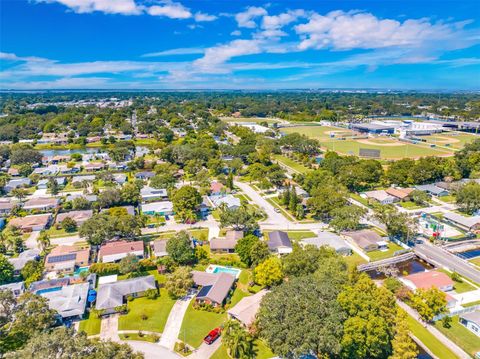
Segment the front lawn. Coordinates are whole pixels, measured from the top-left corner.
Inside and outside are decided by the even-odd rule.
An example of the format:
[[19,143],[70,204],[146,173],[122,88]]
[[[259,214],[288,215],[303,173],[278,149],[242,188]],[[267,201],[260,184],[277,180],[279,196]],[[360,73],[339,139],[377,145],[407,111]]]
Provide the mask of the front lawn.
[[285,156],[279,155],[273,155],[274,159],[280,162],[294,171],[299,173],[303,173],[303,174],[308,172],[312,170],[308,168],[302,164],[291,159]]
[[[309,238],[316,237],[316,234],[314,232],[310,231],[285,231],[288,235],[291,241],[299,241],[303,239]],[[264,234],[265,238],[268,238],[268,233],[272,231],[264,231]]]
[[80,322],[79,327],[79,331],[84,331],[88,336],[100,334],[101,326],[101,319],[89,314],[88,313],[88,317]]
[[363,264],[368,262],[356,252],[352,252],[352,254],[348,256],[345,256],[343,257],[347,264],[350,268],[356,268],[358,265]]
[[407,202],[398,202],[398,206],[399,205],[404,208],[408,210],[412,210],[424,208],[429,206],[427,205],[419,205],[414,202],[410,201],[405,201]]
[[[468,283],[460,276],[460,277],[462,280],[462,282],[460,282],[454,281],[454,290],[458,293],[462,293],[472,291],[478,289]],[[443,269],[436,269],[440,272],[442,272],[446,274],[450,277],[451,277],[452,273]]]
[[154,343],[158,342],[160,336],[151,334],[147,334],[131,333],[127,333],[125,334],[119,334],[120,339],[123,340],[127,340],[144,341],[152,343]]
[[54,224],[52,227],[46,230],[46,232],[53,240],[53,238],[57,238],[73,236],[77,235],[78,233],[77,231],[73,232],[68,232],[66,231],[62,228],[56,229]]
[[480,351],[480,342],[479,337],[460,324],[458,316],[452,316],[451,328],[443,328],[442,321],[438,321],[435,323],[435,327],[448,337],[451,340],[463,349],[469,354],[473,357],[475,353]]
[[166,289],[162,288],[160,291],[160,295],[155,299],[149,299],[145,297],[137,298],[131,301],[127,304],[129,310],[127,314],[119,316],[119,330],[140,330],[156,332],[163,332],[169,314],[175,302],[168,294]]
[[[254,351],[256,359],[269,359],[275,357],[275,355],[266,344],[262,339],[256,339],[253,344],[254,344]],[[215,353],[209,359],[227,359],[232,357],[228,355],[227,349],[224,344],[222,343]]]
[[376,261],[392,257],[396,251],[403,250],[404,248],[392,242],[388,242],[388,250],[384,251],[377,250],[375,251],[368,252],[366,253],[370,258],[372,261]]
[[179,339],[196,348],[200,346],[205,336],[213,329],[223,324],[227,319],[227,313],[216,313],[193,309],[193,299],[185,314],[179,335]]

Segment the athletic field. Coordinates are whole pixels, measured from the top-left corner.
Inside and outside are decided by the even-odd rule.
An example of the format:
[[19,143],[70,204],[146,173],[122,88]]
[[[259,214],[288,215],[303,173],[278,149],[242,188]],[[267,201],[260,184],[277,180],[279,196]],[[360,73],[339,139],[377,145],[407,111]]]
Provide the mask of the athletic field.
[[468,133],[452,132],[446,132],[442,133],[428,136],[422,136],[419,138],[425,139],[428,143],[432,143],[438,146],[450,147],[456,149],[462,149],[466,144],[471,142],[476,139],[480,139],[480,136]]

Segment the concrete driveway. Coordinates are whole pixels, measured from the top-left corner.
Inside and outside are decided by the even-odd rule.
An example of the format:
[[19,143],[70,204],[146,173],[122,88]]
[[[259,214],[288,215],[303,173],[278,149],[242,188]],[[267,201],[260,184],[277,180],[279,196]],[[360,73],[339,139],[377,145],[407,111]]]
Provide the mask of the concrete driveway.
[[145,359],[178,359],[182,357],[174,352],[166,348],[159,346],[158,344],[141,341],[124,341],[131,346],[133,350],[140,352],[144,354]]
[[119,314],[113,314],[109,316],[101,319],[101,324],[100,337],[102,340],[106,340],[119,341],[120,339],[118,335],[118,324]]

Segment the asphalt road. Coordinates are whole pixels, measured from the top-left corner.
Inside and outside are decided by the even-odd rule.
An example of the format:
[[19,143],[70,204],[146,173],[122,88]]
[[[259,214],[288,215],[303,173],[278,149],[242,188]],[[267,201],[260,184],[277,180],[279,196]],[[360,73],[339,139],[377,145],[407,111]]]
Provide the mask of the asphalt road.
[[471,265],[469,263],[453,254],[452,254],[441,248],[428,244],[417,244],[414,248],[414,250],[417,254],[425,256],[433,260],[442,266],[446,267],[451,270],[456,272],[465,277],[477,283],[480,283],[480,271],[476,269]]

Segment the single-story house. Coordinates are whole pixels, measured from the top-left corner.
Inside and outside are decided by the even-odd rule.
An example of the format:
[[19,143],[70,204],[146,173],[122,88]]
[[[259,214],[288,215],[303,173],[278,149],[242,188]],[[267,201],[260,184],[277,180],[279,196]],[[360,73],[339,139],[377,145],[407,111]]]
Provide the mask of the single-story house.
[[61,223],[64,219],[68,217],[75,221],[77,225],[80,225],[93,216],[93,211],[91,210],[78,210],[76,211],[72,211],[63,213],[59,213],[56,218],[56,223]]
[[282,231],[273,231],[268,233],[268,241],[267,243],[270,250],[275,253],[282,254],[287,254],[292,252],[292,244],[287,233]]
[[168,193],[166,189],[157,189],[152,187],[146,186],[140,190],[140,194],[142,198],[143,201],[149,201],[163,199],[167,199],[168,197]]
[[97,201],[97,195],[92,195],[94,194],[88,195],[80,193],[75,193],[77,194],[71,194],[67,195],[66,200],[67,201],[72,201],[77,198],[83,198],[90,202],[94,202]]
[[217,208],[223,206],[221,205],[225,205],[227,209],[237,209],[241,206],[241,202],[240,199],[230,194],[226,195],[221,195],[209,196],[210,201],[212,202],[213,207]]
[[354,243],[356,245],[364,251],[367,252],[377,250],[381,247],[384,241],[380,235],[376,232],[372,230],[364,229],[366,230],[362,230],[342,233],[342,234],[351,239]]
[[452,279],[446,274],[435,270],[430,270],[432,271],[421,272],[409,275],[402,278],[402,281],[409,287],[413,290],[420,289],[429,289],[435,287],[439,289],[444,292],[450,291],[454,289],[454,283]]
[[[47,179],[41,179],[37,184],[37,189],[47,189],[48,187],[49,180]],[[57,185],[61,186],[65,185],[66,181],[65,177],[56,177],[54,179],[57,184]]]
[[155,173],[150,171],[142,171],[144,172],[139,172],[135,174],[135,178],[143,180],[147,180],[155,176]]
[[210,191],[211,195],[219,195],[226,192],[226,189],[224,185],[220,182],[216,181],[212,181],[211,185],[210,186]]
[[235,249],[237,243],[244,235],[243,231],[237,231],[231,230],[227,232],[225,238],[214,238],[210,240],[210,250],[213,251],[233,253]]
[[391,187],[385,190],[385,192],[391,196],[395,197],[396,198],[401,201],[403,201],[408,200],[408,199],[410,195],[413,190],[412,188],[400,188]]
[[317,237],[303,239],[301,242],[304,245],[313,245],[319,248],[323,246],[328,246],[334,249],[338,253],[342,255],[349,255],[353,252],[351,248],[346,242],[346,241],[339,236],[333,233],[320,231]]
[[476,231],[480,230],[480,216],[476,216],[466,217],[454,212],[448,212],[443,215],[444,220],[446,220],[452,223],[465,230],[470,231]]
[[127,182],[127,178],[126,174],[122,173],[118,173],[120,174],[114,174],[113,177],[114,180],[117,184],[122,185]]
[[480,337],[480,311],[476,309],[476,311],[468,313],[462,314],[459,317],[459,322],[465,327],[476,335]]
[[237,320],[241,323],[247,328],[251,326],[256,319],[256,315],[260,307],[261,300],[268,291],[264,289],[253,295],[245,297],[240,300],[236,305],[227,311],[229,317]]
[[384,190],[373,190],[375,191],[370,191],[364,192],[365,196],[369,198],[373,199],[384,205],[389,204],[391,204],[398,200],[397,199],[397,198],[389,194]]
[[90,248],[82,249],[77,248],[79,247],[65,245],[61,245],[52,249],[52,250],[47,256],[45,260],[45,270],[49,272],[66,273],[70,273],[74,272],[76,268],[88,266],[89,262],[90,254]]
[[21,230],[25,232],[38,231],[43,230],[47,228],[50,222],[51,218],[51,214],[47,213],[47,214],[30,215],[23,217],[16,217],[9,221],[8,225],[20,228]]
[[154,202],[143,204],[141,206],[141,210],[143,214],[148,215],[171,215],[174,213],[173,210],[173,203],[170,201],[163,201],[159,202]]
[[31,185],[31,180],[28,178],[18,178],[16,179],[11,179],[4,187],[4,191],[8,193],[9,192],[10,192],[14,189],[21,187],[26,187]]
[[192,271],[193,279],[196,286],[201,288],[196,297],[196,302],[209,304],[215,307],[223,305],[228,297],[236,278],[232,275],[227,273],[210,273],[198,271]]
[[45,175],[56,175],[59,171],[59,166],[55,165],[51,165],[44,167],[40,167],[36,168],[33,170],[33,174]]
[[95,176],[93,175],[82,175],[80,176],[76,176],[72,177],[72,181],[71,182],[72,184],[86,182],[94,182],[95,180]]
[[40,295],[48,300],[48,304],[50,309],[56,310],[62,319],[77,318],[83,318],[86,309],[88,293],[90,288],[90,283],[80,283],[71,285],[63,286],[60,290],[43,292]]
[[14,269],[14,273],[15,275],[19,275],[21,271],[27,262],[33,260],[38,260],[40,257],[40,250],[36,249],[29,249],[20,253],[17,257],[7,259],[13,265]]
[[445,196],[449,194],[450,193],[446,190],[435,185],[431,184],[426,184],[428,185],[419,185],[415,186],[416,189],[438,197]]
[[152,289],[158,289],[153,275],[140,277],[120,281],[112,283],[101,284],[98,289],[95,309],[104,311],[104,314],[111,314],[116,312],[115,308],[123,305],[127,296],[140,297],[144,295],[147,290]]
[[13,208],[15,204],[11,201],[0,201],[0,215],[7,215],[10,213]]
[[153,254],[154,252],[155,257],[160,257],[167,256],[168,254],[166,250],[167,239],[158,239],[150,243]]
[[77,166],[70,167],[66,165],[60,165],[59,167],[58,165],[59,172],[63,174],[71,174],[80,172],[80,168]]
[[13,293],[14,297],[18,297],[24,293],[25,291],[25,286],[23,280],[22,282],[18,282],[2,285],[0,286],[0,290],[9,290]]
[[132,254],[142,259],[144,255],[144,241],[117,241],[115,242],[109,242],[101,246],[98,255],[99,261],[104,263],[115,262],[119,261],[128,255]]
[[19,170],[18,168],[10,167],[7,172],[8,175],[10,176],[14,176],[14,177],[19,175]]
[[100,162],[96,162],[94,163],[88,163],[83,166],[85,170],[85,171],[90,172],[100,171],[104,169],[105,168],[105,164]]
[[32,198],[25,202],[23,206],[23,209],[28,210],[38,210],[43,211],[52,210],[58,207],[59,203],[60,202],[58,198],[48,197],[44,198],[36,197],[37,198]]

